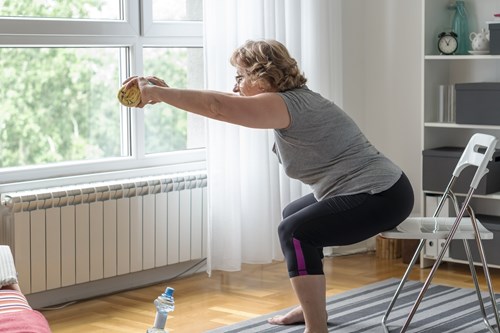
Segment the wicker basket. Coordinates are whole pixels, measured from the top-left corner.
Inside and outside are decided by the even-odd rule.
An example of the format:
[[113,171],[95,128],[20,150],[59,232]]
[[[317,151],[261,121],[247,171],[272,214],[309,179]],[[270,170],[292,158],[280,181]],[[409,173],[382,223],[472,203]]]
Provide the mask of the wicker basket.
[[376,236],[376,257],[380,259],[394,259],[401,258],[402,254],[402,240],[398,239],[394,239],[384,238],[380,236]]

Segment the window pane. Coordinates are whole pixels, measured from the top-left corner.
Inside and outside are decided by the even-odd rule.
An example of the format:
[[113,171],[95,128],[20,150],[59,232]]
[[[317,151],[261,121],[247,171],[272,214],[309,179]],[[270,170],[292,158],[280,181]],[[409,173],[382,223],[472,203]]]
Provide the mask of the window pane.
[[3,73],[0,77],[0,135],[0,167],[36,165],[55,162],[83,160],[120,156],[120,108],[116,96],[117,87],[119,87],[119,72],[120,48],[0,48],[0,67]]
[[[205,147],[205,118],[188,113],[163,103],[145,107],[145,137],[146,153],[156,153]],[[153,75],[164,79],[170,87],[199,89],[203,88],[203,52],[201,48],[144,48],[144,75]]]
[[201,21],[203,16],[203,0],[153,0],[153,20],[156,21],[186,20],[197,21]]
[[0,0],[0,16],[23,17],[61,18],[80,19],[104,19],[117,20],[122,19],[120,14],[121,0],[81,0],[77,1],[67,0]]

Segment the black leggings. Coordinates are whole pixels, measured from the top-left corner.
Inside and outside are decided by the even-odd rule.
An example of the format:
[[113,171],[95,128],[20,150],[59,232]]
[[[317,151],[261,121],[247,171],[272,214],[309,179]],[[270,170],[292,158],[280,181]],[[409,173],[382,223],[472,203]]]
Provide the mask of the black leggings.
[[301,275],[323,275],[323,247],[347,245],[365,240],[381,232],[395,227],[408,217],[412,210],[414,202],[413,190],[409,181],[403,172],[400,179],[390,188],[383,192],[375,194],[360,194],[331,197],[318,202],[311,193],[289,204],[283,211],[283,221],[279,224],[278,233],[282,250],[285,257],[290,278]]

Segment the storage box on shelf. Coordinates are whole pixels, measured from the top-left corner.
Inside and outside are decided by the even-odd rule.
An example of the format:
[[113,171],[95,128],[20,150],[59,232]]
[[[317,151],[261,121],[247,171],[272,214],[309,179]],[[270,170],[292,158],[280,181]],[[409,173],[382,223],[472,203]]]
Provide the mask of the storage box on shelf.
[[500,102],[500,82],[475,82],[471,83],[465,83],[455,84],[456,94],[456,122],[460,124],[498,125],[500,125],[500,114],[499,110]]
[[[428,149],[423,151],[423,191],[444,191],[451,175],[462,153],[464,148],[458,147],[439,147],[441,148]],[[477,194],[490,194],[500,191],[500,151],[496,151],[488,167],[489,171],[483,178],[479,184],[475,192]],[[473,176],[475,172],[474,168],[468,168],[464,170],[462,175],[455,185],[455,191],[462,193],[467,193]]]
[[[484,249],[487,254],[488,263],[492,265],[500,265],[500,253],[498,250],[498,241],[500,238],[500,217],[496,216],[482,215],[476,215],[477,219],[481,222],[484,227],[493,232],[494,236],[493,240],[482,240]],[[449,258],[457,260],[462,260],[466,261],[467,259],[463,243],[464,242],[455,240],[450,243]],[[475,240],[468,240],[472,256],[474,261],[479,261],[479,254],[475,245]]]
[[490,22],[488,26],[489,27],[490,35],[490,54],[496,54],[496,55],[500,54],[500,21],[498,22]]

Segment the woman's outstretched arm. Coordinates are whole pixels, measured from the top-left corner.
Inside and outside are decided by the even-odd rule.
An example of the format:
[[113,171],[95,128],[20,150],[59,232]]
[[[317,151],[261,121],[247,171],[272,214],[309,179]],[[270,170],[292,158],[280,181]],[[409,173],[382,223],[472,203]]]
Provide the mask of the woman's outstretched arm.
[[161,102],[166,103],[189,112],[213,119],[221,121],[253,128],[259,128],[278,129],[288,127],[290,123],[290,117],[285,102],[279,94],[275,93],[263,93],[252,96],[242,96],[215,91],[203,90],[178,89],[168,87],[162,80],[151,77],[146,78],[142,77],[133,77],[124,82],[127,88],[137,85],[141,92],[141,102],[137,107],[143,107],[148,104],[155,104]]

